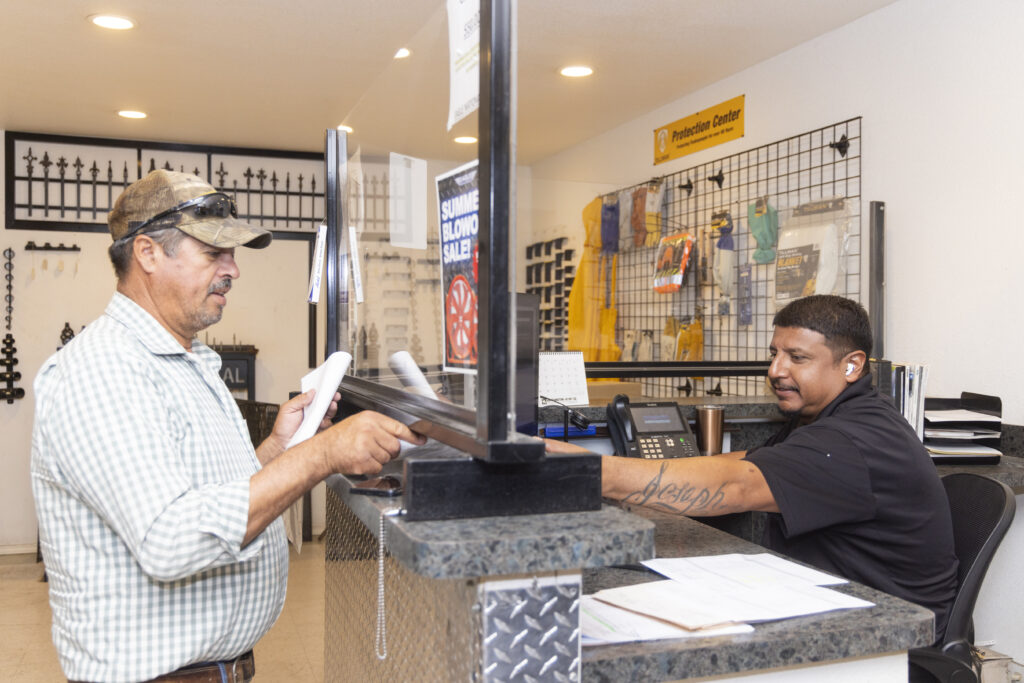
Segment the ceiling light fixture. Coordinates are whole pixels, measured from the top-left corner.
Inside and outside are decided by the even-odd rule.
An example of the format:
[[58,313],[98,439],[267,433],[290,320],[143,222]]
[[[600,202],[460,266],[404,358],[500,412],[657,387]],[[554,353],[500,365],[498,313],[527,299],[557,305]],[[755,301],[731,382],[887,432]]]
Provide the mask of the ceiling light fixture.
[[561,75],[572,78],[579,78],[589,76],[593,73],[593,69],[582,65],[566,66],[560,71]]
[[89,15],[88,20],[100,27],[115,30],[126,30],[134,28],[135,24],[132,20],[126,17],[111,15],[96,14],[98,15]]
[[394,55],[394,59],[402,59],[407,58],[412,54],[408,48],[403,47],[398,49]]
[[124,118],[135,119],[143,119],[147,117],[147,114],[143,112],[134,110],[121,110],[117,112],[119,116]]
[[478,141],[476,137],[470,136],[461,136],[454,138],[454,142],[461,144],[474,144]]
[[353,133],[353,131],[352,127],[342,124],[336,127],[338,131],[339,130],[343,131],[349,134]]

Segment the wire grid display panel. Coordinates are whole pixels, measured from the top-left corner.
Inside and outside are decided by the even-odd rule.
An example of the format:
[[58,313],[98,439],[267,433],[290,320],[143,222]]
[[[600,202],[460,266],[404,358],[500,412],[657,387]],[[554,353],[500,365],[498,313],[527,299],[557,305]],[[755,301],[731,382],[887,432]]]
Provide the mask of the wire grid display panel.
[[[652,360],[672,360],[671,349],[662,348],[671,340],[662,337],[669,316],[686,323],[701,315],[703,326],[703,361],[749,361],[767,359],[775,309],[775,263],[757,264],[750,258],[758,246],[747,225],[747,207],[762,197],[778,212],[780,234],[790,213],[803,203],[839,196],[844,197],[849,216],[845,256],[841,259],[846,268],[835,293],[861,301],[861,117],[857,117],[661,177],[665,191],[661,208],[661,236],[689,230],[696,240],[682,287],[675,293],[658,293],[652,289],[657,246],[634,246],[632,233],[620,234],[617,267],[617,343],[625,349],[626,330],[636,335],[637,342],[648,334]],[[740,265],[751,264],[750,324],[739,325],[737,292],[733,293],[727,314],[719,311],[719,289],[713,278],[713,243],[718,240],[711,229],[712,215],[724,210],[731,214],[736,257],[732,278],[737,278]],[[665,378],[643,380],[644,395],[659,397],[680,397],[688,387],[698,396],[708,393],[743,396],[760,394],[765,390],[763,377]],[[619,190],[631,192],[643,184]]]
[[477,602],[477,584],[464,579],[432,579],[412,573],[386,552],[385,573],[386,658],[378,660],[376,646],[378,580],[378,540],[332,490],[328,489],[325,558],[325,681],[329,683],[415,681],[425,683],[480,680],[480,612],[473,607]]

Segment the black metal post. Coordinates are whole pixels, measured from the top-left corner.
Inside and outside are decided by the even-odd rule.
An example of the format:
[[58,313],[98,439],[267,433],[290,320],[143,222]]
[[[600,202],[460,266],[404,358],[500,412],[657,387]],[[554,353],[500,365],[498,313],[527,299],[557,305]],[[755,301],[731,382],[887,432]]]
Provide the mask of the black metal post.
[[329,128],[326,132],[325,151],[326,181],[325,190],[325,203],[327,234],[325,254],[325,271],[327,328],[325,334],[325,357],[341,348],[339,333],[339,329],[347,320],[347,310],[341,310],[342,293],[345,273],[342,267],[344,260],[344,252],[342,239],[344,207],[342,196],[347,183],[347,166],[343,163],[347,158],[347,137],[345,133]]
[[479,229],[478,346],[481,352],[478,361],[479,388],[477,418],[477,434],[480,441],[503,442],[509,439],[510,389],[509,381],[514,372],[509,348],[511,303],[507,254],[509,248],[512,157],[511,140],[512,107],[511,96],[511,0],[482,0],[480,8],[479,130],[480,172]]
[[873,333],[873,348],[872,355],[876,358],[880,359],[884,358],[885,319],[884,314],[885,303],[884,299],[885,281],[885,246],[884,242],[885,222],[885,202],[873,201],[870,204],[870,236],[869,289],[869,316]]

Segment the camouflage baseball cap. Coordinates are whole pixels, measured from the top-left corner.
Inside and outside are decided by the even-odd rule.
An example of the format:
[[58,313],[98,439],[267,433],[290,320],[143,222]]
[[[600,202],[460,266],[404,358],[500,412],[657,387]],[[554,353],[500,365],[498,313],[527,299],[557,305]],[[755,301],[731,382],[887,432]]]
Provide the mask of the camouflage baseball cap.
[[153,171],[127,188],[117,199],[108,217],[109,230],[114,241],[137,234],[174,227],[208,245],[220,248],[231,248],[242,246],[261,248],[268,246],[272,240],[272,233],[238,219],[234,201],[227,195],[219,192],[195,175],[162,170]]

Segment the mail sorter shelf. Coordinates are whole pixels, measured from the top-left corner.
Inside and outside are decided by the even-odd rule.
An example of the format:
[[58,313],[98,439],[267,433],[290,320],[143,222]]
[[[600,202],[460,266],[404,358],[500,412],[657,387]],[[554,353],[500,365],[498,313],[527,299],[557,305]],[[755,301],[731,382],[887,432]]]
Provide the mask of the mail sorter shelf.
[[997,465],[1001,460],[1001,398],[969,392],[962,392],[960,398],[925,398],[924,443],[935,464],[956,465]]

